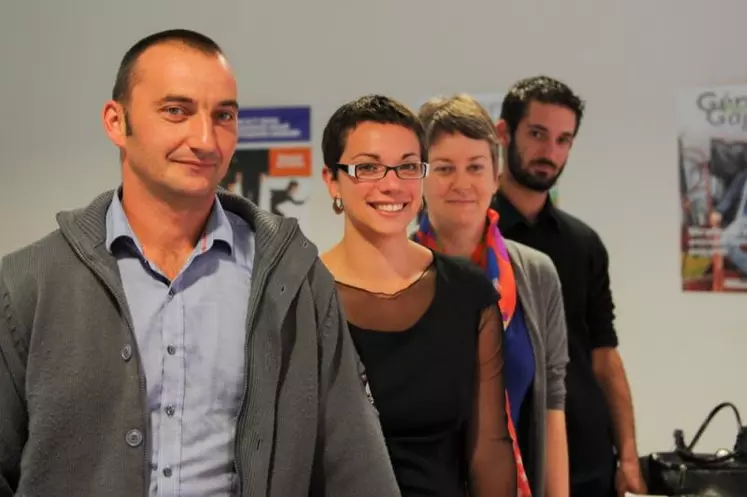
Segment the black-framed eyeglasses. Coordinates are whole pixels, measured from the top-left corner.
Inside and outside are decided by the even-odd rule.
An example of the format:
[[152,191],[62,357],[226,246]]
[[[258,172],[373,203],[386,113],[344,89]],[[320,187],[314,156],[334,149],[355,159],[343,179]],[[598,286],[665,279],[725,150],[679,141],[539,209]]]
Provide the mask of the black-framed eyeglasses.
[[373,181],[383,179],[390,170],[394,171],[398,178],[405,180],[422,179],[428,174],[429,164],[425,162],[410,162],[401,164],[394,166],[370,162],[372,163],[348,164],[337,164],[336,168],[345,172],[352,177],[364,181]]

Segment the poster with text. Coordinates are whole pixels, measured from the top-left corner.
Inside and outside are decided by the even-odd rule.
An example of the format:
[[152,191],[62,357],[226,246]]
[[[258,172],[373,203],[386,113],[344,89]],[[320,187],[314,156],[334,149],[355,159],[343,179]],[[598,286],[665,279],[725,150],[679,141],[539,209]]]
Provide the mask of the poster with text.
[[[492,93],[487,92],[483,93],[476,93],[470,94],[479,104],[485,108],[494,123],[497,123],[500,118],[501,111],[504,95],[503,93]],[[559,201],[558,192],[558,183],[550,191],[550,197],[557,206]],[[422,97],[416,104],[413,109],[417,113],[422,105],[426,103],[431,97]],[[416,229],[420,219],[415,219],[411,225],[411,229]],[[446,95],[436,95],[441,97]],[[500,154],[504,154],[503,149]],[[501,161],[502,164],[506,162]]]
[[678,150],[681,221],[680,239],[682,287],[684,291],[729,292],[742,292],[747,290],[747,86],[716,86],[709,88],[697,88],[680,92],[678,100]]
[[255,107],[239,109],[239,132],[238,145],[227,174],[221,186],[250,200],[263,209],[278,215],[296,218],[305,233],[309,233],[309,202],[312,169],[311,120],[310,107]]

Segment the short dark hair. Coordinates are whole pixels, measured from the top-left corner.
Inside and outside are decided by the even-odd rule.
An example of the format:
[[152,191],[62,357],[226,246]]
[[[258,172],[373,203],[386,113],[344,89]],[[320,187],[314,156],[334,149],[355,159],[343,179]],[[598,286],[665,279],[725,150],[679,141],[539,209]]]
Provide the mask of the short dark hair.
[[336,110],[329,120],[324,129],[322,139],[323,160],[326,166],[336,172],[334,166],[338,164],[346,146],[348,134],[359,125],[365,122],[370,122],[399,125],[412,131],[416,134],[420,144],[420,153],[423,161],[427,161],[427,147],[425,143],[425,135],[423,127],[415,113],[403,104],[389,97],[378,95],[367,95],[346,103]]
[[500,118],[506,122],[511,134],[513,135],[522,119],[526,116],[529,105],[532,101],[563,106],[573,111],[576,117],[576,124],[573,136],[578,132],[584,112],[585,102],[565,84],[559,80],[543,75],[539,75],[520,80],[511,86],[503,100]]
[[490,147],[492,163],[497,168],[499,153],[499,144],[494,122],[485,108],[471,96],[463,93],[446,98],[440,97],[432,98],[422,105],[419,111],[419,117],[425,129],[428,146],[432,145],[444,135],[460,134],[472,139],[486,141]]
[[138,41],[126,52],[121,61],[116,77],[112,92],[112,99],[123,104],[128,101],[133,83],[133,76],[136,64],[139,58],[148,48],[162,43],[175,42],[180,43],[210,55],[223,54],[222,50],[216,42],[207,36],[192,30],[182,29],[171,29],[152,34]]

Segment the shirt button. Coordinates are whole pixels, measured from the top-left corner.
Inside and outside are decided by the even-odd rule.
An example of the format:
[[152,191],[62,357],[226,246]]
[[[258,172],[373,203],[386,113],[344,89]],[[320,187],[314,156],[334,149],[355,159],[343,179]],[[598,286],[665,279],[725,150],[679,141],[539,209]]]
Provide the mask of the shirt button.
[[170,417],[174,415],[175,411],[175,409],[173,405],[170,405],[165,408],[166,415]]
[[123,347],[121,351],[121,358],[125,361],[129,361],[132,356],[132,347],[128,344]]
[[165,467],[162,472],[165,477],[167,477],[167,478],[172,476],[172,471],[170,467]]
[[167,351],[169,355],[174,355],[176,352],[176,348],[174,345],[170,345],[167,347]]
[[126,443],[131,447],[137,447],[141,444],[143,440],[143,436],[141,432],[137,429],[133,429],[128,431],[125,437]]

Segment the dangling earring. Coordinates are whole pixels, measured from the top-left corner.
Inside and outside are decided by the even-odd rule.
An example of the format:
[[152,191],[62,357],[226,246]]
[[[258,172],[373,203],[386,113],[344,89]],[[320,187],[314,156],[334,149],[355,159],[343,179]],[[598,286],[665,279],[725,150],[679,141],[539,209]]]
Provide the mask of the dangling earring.
[[421,200],[421,205],[415,217],[415,221],[419,226],[423,219],[423,218],[426,214],[426,208],[425,197],[423,196]]
[[418,219],[419,220],[421,215],[425,209],[425,198],[423,195],[421,198],[421,203],[416,213],[416,219]]
[[344,206],[341,197],[337,196],[333,198],[333,202],[332,205],[334,213],[338,215],[341,214],[344,210]]

